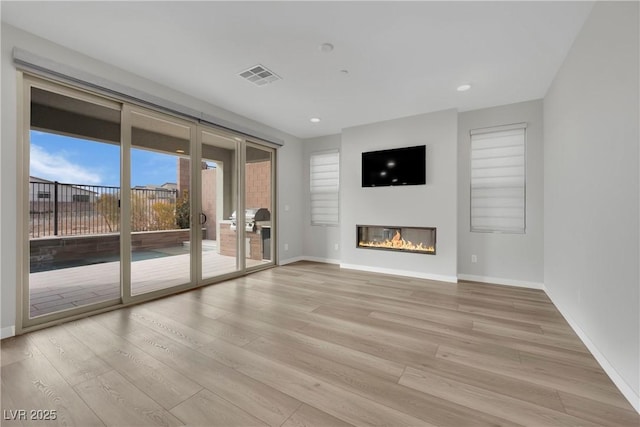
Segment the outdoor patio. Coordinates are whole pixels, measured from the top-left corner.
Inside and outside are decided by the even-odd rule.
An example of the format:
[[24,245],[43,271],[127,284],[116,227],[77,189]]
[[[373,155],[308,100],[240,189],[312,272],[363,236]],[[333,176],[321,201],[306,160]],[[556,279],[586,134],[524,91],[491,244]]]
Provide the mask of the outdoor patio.
[[[120,298],[119,276],[120,272],[120,262],[107,262],[97,264],[39,272],[30,274],[30,317],[35,317],[54,312],[112,299]],[[136,261],[131,263],[132,294],[137,295],[190,282],[190,257],[188,253]],[[216,250],[204,250],[203,255],[203,277],[211,277],[236,271],[236,261],[234,257],[219,255]],[[247,267],[256,266],[270,261],[259,261],[246,259]]]

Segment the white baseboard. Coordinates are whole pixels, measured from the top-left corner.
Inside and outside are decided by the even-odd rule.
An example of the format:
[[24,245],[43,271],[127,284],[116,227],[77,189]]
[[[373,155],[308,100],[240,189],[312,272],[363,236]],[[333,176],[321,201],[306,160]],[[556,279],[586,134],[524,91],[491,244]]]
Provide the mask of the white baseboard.
[[457,276],[452,276],[440,275],[413,271],[392,269],[359,265],[341,263],[339,267],[346,269],[356,270],[386,274],[424,279],[447,282],[457,283]]
[[279,261],[279,265],[285,265],[300,261],[307,261],[323,263],[330,264],[340,264],[340,260],[336,259],[323,258],[319,257],[305,256],[299,256]]
[[495,284],[504,285],[527,288],[540,290],[544,289],[544,283],[525,281],[517,280],[483,276],[463,274],[457,274],[458,279],[478,282]]
[[2,339],[10,337],[15,336],[15,326],[8,326],[10,327],[5,327],[0,329],[0,339]]
[[568,313],[568,310],[556,301],[547,288],[543,286],[544,291],[573,330],[578,336],[616,386],[638,413],[640,413],[640,395],[636,394],[635,392],[619,374],[588,336],[573,319]]
[[298,256],[296,257],[289,258],[287,259],[279,260],[278,263],[279,266],[290,264],[296,262],[305,260],[306,258],[302,256]]
[[322,263],[339,265],[341,260],[337,259],[333,259],[317,257],[308,256],[304,256],[303,259],[307,261]]

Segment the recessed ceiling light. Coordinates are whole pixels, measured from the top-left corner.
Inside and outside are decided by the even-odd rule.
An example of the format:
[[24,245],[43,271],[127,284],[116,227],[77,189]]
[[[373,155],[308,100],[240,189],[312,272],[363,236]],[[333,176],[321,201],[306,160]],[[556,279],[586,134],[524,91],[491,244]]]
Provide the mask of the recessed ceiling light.
[[457,87],[457,91],[461,92],[469,90],[471,87],[471,85],[469,84],[463,84]]
[[177,149],[176,152],[176,153],[180,154],[184,154],[185,152],[185,151],[181,149]]
[[324,43],[319,46],[320,51],[324,53],[328,53],[332,51],[334,48],[334,46],[330,43]]
[[314,117],[309,119],[311,120],[310,121],[313,123],[318,123],[322,120],[320,118]]

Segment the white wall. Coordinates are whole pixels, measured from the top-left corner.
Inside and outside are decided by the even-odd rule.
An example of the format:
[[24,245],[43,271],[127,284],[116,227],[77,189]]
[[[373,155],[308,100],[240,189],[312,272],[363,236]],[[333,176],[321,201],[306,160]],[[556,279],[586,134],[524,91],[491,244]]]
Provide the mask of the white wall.
[[545,267],[544,282],[549,296],[587,344],[613,380],[632,403],[640,411],[640,347],[639,202],[639,57],[638,2],[597,2],[544,99],[545,222],[544,263]]
[[[541,288],[543,280],[543,185],[543,106],[542,99],[514,104],[460,113],[458,117],[458,277],[464,279]],[[526,137],[526,234],[482,233],[470,232],[470,130],[522,122],[527,122]],[[477,263],[471,263],[471,255],[477,255]]]
[[341,134],[303,140],[303,174],[304,198],[303,202],[304,206],[303,231],[303,253],[306,259],[334,263],[339,263],[341,258],[340,242],[341,238],[341,226],[331,226],[311,225],[310,198],[309,187],[310,189],[310,158],[311,154],[330,150],[341,150]]
[[[342,266],[451,281],[456,281],[457,267],[457,223],[456,219],[457,189],[457,111],[447,110],[344,129],[342,135],[341,168],[341,242]],[[412,186],[367,188],[361,188],[361,156],[362,152],[419,145],[426,144],[426,185]],[[355,248],[356,224],[392,226],[418,226],[437,227],[437,255],[431,255],[362,249]]]
[[300,178],[302,174],[302,145],[300,141],[290,136],[284,147],[278,149],[277,158],[277,194],[278,252],[278,264],[284,264],[303,255],[303,245],[302,234],[304,207],[302,202],[304,189]]
[[[278,150],[278,166],[277,175],[278,195],[279,259],[294,258],[302,254],[301,226],[303,213],[302,198],[301,168],[302,149],[300,140],[277,130],[158,84],[151,81],[60,46],[6,24],[2,23],[1,65],[2,69],[2,118],[1,173],[2,212],[0,228],[2,251],[0,293],[2,309],[0,323],[3,335],[15,324],[15,314],[17,273],[16,264],[16,175],[17,152],[16,97],[16,71],[12,59],[12,48],[19,47],[36,54],[101,77],[135,88],[231,122],[284,140],[285,145]],[[288,250],[284,251],[284,243],[288,243]]]

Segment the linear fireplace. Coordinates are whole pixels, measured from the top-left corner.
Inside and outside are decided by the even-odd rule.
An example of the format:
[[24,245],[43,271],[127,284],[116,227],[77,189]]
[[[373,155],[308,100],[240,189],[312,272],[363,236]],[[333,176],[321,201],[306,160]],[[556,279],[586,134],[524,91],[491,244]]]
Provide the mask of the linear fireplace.
[[365,225],[357,225],[357,248],[399,251],[435,255],[436,253],[436,228],[430,227],[379,226]]

